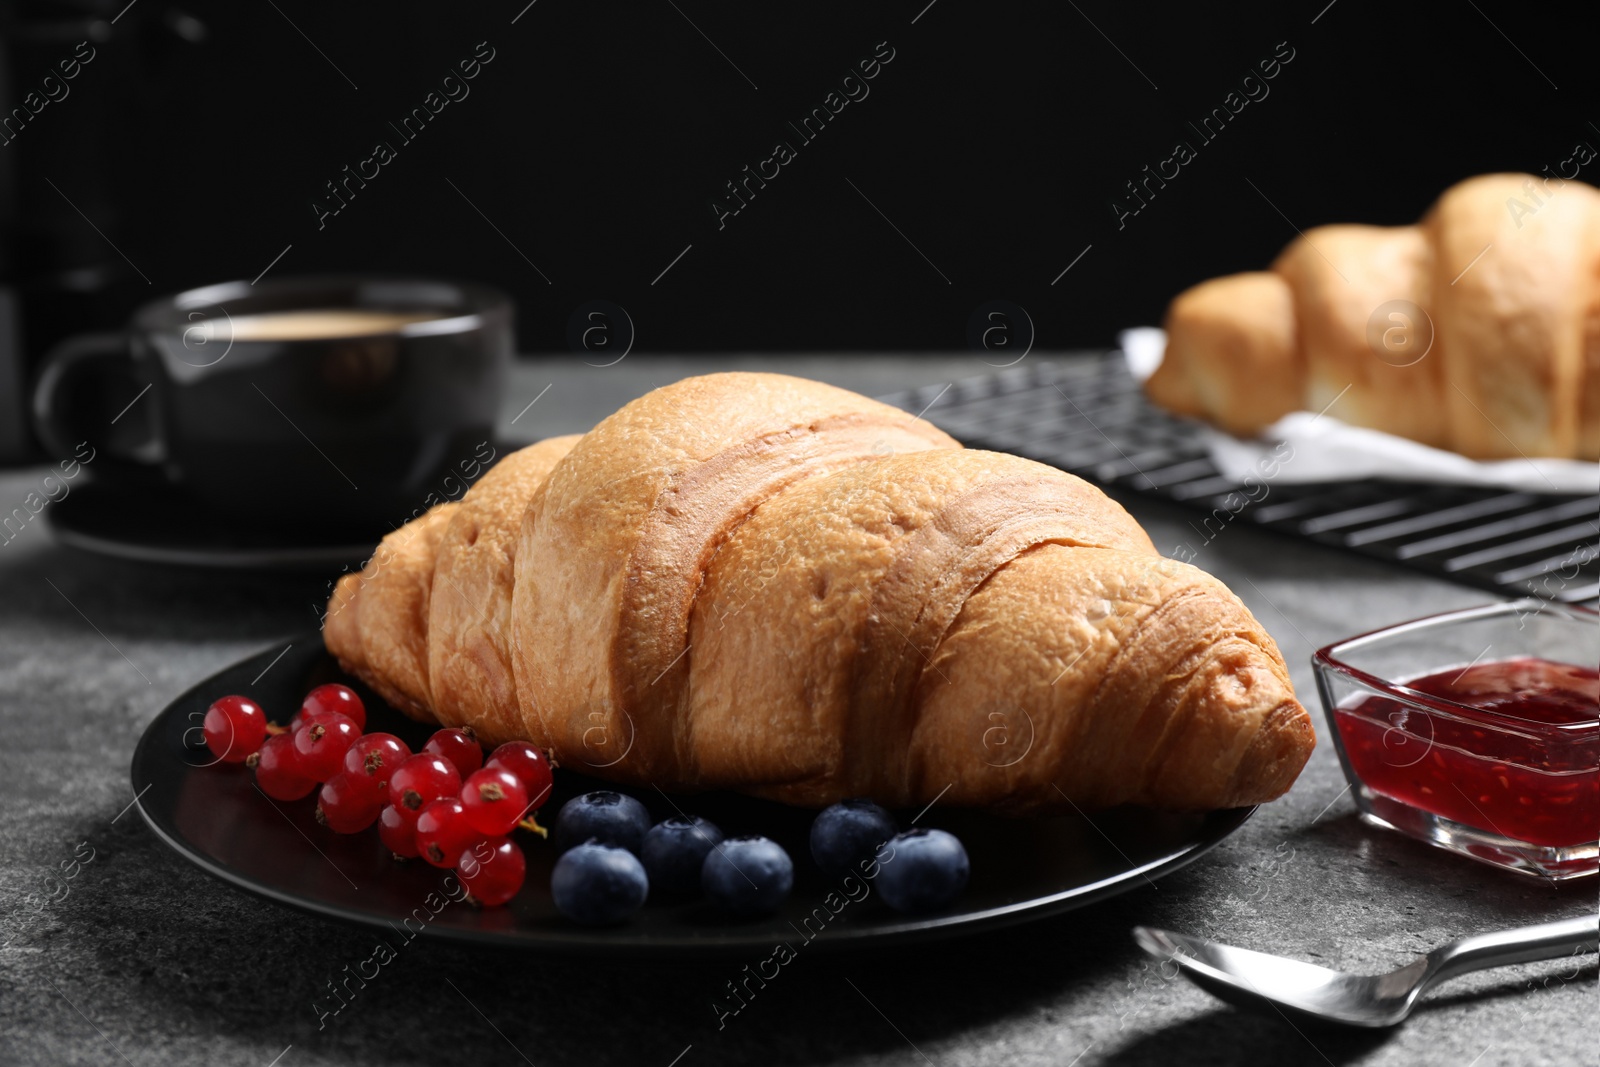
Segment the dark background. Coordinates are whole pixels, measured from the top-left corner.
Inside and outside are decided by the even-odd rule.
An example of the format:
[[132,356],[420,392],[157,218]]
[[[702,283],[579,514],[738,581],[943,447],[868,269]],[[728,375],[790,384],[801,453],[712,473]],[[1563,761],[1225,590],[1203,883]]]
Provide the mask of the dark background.
[[[1238,4],[900,2],[780,5],[674,0],[621,5],[549,0],[450,5],[394,2],[139,0],[110,25],[128,1],[8,4],[4,21],[7,110],[80,40],[91,39],[97,57],[0,152],[4,205],[3,280],[20,294],[29,363],[60,334],[118,323],[140,300],[224,278],[253,278],[289,245],[273,274],[376,270],[470,277],[501,284],[518,297],[523,351],[566,351],[568,318],[585,300],[606,299],[628,309],[641,351],[948,350],[966,347],[968,319],[985,300],[1008,299],[1032,316],[1040,349],[1107,345],[1121,326],[1156,322],[1176,291],[1207,276],[1263,266],[1300,229],[1331,221],[1411,222],[1446,185],[1476,172],[1556,166],[1580,140],[1600,147],[1592,32],[1558,7],[1489,0],[1403,5],[1355,0]],[[896,56],[816,140],[720,232],[709,201],[788,129],[882,40]],[[1210,145],[1185,126],[1221,102],[1282,41],[1295,57]],[[484,40],[496,56],[410,145],[390,129]],[[1199,154],[1143,211],[1119,224],[1110,202],[1183,137]],[[399,156],[320,230],[311,201],[382,138]]]

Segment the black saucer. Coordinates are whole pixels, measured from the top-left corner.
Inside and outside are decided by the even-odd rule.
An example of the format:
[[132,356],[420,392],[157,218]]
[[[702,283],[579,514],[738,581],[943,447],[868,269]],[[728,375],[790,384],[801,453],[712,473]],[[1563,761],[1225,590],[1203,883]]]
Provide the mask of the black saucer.
[[385,531],[376,529],[365,536],[342,531],[331,534],[311,520],[295,524],[254,522],[216,511],[163,484],[147,488],[85,481],[43,512],[59,542],[84,551],[131,561],[215,569],[290,570],[322,570],[365,561]]

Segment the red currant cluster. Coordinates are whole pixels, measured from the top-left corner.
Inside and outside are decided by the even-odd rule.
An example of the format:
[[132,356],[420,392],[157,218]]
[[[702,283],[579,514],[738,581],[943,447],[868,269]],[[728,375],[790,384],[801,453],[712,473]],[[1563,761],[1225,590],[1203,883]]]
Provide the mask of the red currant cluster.
[[377,823],[381,842],[399,859],[420,857],[435,867],[455,870],[473,899],[486,906],[503,905],[521,889],[525,874],[525,856],[509,835],[516,827],[544,832],[531,818],[548,797],[553,783],[550,760],[536,745],[508,741],[488,756],[469,729],[445,728],[435,733],[415,755],[403,740],[386,732],[365,733],[366,713],[360,697],[346,686],[328,683],[310,691],[287,728],[270,724],[263,709],[249,698],[235,695],[220,698],[208,708],[202,728],[206,744],[222,763],[244,763],[255,770],[257,787],[267,796],[284,802],[303,798],[319,787],[316,820],[336,833],[355,834]]

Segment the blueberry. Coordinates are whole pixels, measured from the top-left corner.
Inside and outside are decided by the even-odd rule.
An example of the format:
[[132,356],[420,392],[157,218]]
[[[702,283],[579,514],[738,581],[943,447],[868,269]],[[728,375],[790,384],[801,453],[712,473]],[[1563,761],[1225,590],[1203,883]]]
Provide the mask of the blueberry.
[[650,826],[649,814],[641,802],[631,797],[608,789],[584,794],[566,802],[558,814],[555,827],[555,839],[558,852],[563,852],[591,839],[638,853],[644,836]]
[[636,855],[622,848],[587,841],[566,851],[555,864],[551,881],[551,890],[555,905],[564,916],[579,924],[593,926],[616,924],[626,919],[639,909],[647,897],[649,885],[645,870]]
[[769,913],[789,895],[793,885],[793,864],[787,852],[774,841],[760,835],[727,839],[707,854],[701,873],[701,885],[707,896],[734,913],[748,916]]
[[701,872],[706,856],[724,837],[719,828],[709,821],[698,816],[674,816],[656,825],[645,834],[640,855],[653,887],[663,892],[684,895],[693,894],[700,889]]
[[822,811],[813,822],[810,835],[810,847],[815,862],[828,874],[836,877],[856,871],[862,862],[871,860],[879,846],[893,837],[897,829],[894,819],[887,810],[865,798],[854,798],[839,802]]
[[970,869],[967,853],[959,840],[949,832],[933,829],[914,829],[893,837],[884,856],[880,857],[881,867],[876,882],[883,899],[891,908],[901,912],[921,912],[937,910],[951,903],[966,885]]

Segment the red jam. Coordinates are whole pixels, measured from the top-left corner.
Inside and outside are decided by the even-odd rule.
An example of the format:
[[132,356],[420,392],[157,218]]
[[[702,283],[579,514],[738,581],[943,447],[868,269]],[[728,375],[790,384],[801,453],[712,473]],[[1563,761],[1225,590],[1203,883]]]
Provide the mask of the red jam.
[[1370,790],[1454,821],[1539,846],[1566,847],[1595,842],[1600,834],[1600,706],[1600,670],[1524,657],[1452,669],[1401,683],[1409,689],[1467,707],[1431,711],[1372,694],[1337,708],[1335,718],[1349,765]]

